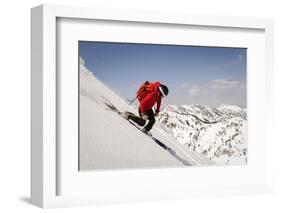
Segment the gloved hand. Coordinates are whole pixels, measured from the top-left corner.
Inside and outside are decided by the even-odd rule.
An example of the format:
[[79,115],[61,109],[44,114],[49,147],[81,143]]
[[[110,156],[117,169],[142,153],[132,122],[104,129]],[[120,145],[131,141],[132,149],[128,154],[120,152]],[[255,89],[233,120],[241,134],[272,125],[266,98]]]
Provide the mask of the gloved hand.
[[155,111],[154,115],[155,117],[159,116],[159,111],[157,111],[159,110]]
[[148,120],[148,115],[144,113],[142,113],[141,118],[144,120]]

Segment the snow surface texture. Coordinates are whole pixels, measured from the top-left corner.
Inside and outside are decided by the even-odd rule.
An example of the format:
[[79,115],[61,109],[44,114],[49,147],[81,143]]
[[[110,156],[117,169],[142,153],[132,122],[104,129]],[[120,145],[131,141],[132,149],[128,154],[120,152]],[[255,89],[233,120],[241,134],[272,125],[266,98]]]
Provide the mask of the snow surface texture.
[[188,165],[200,166],[205,165],[215,165],[214,161],[210,160],[205,156],[193,151],[188,150],[181,144],[176,141],[171,131],[163,127],[160,123],[156,122],[151,132],[153,136],[166,146],[171,149],[170,151],[165,149],[158,144],[150,137],[146,135],[131,124],[120,115],[110,110],[105,103],[113,104],[118,110],[123,111],[137,112],[134,107],[127,105],[129,104],[117,95],[94,76],[85,66],[84,60],[80,58],[80,110],[79,151],[80,157],[79,162],[80,170],[112,169],[131,168],[176,167]]
[[236,106],[222,105],[217,108],[207,107],[209,106],[191,105],[184,105],[180,106],[170,105],[166,105],[158,117],[158,121],[166,126],[166,128],[172,131],[175,138],[189,150],[195,151],[204,155],[215,162],[220,165],[228,165],[247,164],[247,117],[246,110]]

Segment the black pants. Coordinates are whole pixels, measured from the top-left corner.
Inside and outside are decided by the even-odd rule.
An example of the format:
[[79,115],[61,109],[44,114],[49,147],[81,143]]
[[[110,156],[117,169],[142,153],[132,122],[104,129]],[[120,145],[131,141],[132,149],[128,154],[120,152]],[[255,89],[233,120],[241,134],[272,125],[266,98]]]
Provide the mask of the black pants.
[[[150,131],[153,126],[155,122],[155,120],[154,113],[152,109],[149,110],[142,114],[144,114],[148,116],[148,121],[149,121],[147,125],[145,126],[146,123],[146,119],[145,121],[143,118],[135,116],[130,116],[130,119],[139,125],[140,126],[144,126],[146,127],[144,127],[145,131]],[[140,111],[139,112],[140,114]],[[140,115],[141,117],[141,114]]]

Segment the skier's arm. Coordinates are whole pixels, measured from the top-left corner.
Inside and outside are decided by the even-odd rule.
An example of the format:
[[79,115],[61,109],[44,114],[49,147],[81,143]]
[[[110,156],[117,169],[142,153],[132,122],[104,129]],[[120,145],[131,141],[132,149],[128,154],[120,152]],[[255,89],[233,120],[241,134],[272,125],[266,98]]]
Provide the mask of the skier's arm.
[[161,104],[161,97],[159,97],[157,102],[156,113],[159,113]]

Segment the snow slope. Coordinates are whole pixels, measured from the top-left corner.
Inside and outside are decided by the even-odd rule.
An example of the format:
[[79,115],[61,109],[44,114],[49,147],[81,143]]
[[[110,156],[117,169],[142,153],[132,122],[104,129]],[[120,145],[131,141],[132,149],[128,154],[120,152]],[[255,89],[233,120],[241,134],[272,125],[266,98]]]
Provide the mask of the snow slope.
[[212,165],[215,163],[202,155],[192,151],[189,151],[176,141],[170,131],[165,130],[159,123],[156,123],[152,131],[153,136],[159,140],[175,152],[170,152],[164,149],[149,137],[140,131],[118,114],[109,110],[105,102],[111,103],[121,111],[129,111],[137,113],[134,107],[129,106],[126,102],[100,81],[85,67],[84,61],[80,57],[80,107],[80,128],[79,132],[80,138],[79,142],[80,170],[110,169],[119,168],[159,167],[165,167],[189,165]]
[[213,160],[218,164],[222,165],[247,164],[247,117],[246,110],[236,106],[226,105],[222,105],[216,108],[199,105],[184,105],[180,106],[172,105],[167,105],[160,114],[158,121],[165,125],[167,129],[171,130],[177,141],[182,144],[188,149],[200,153]]

